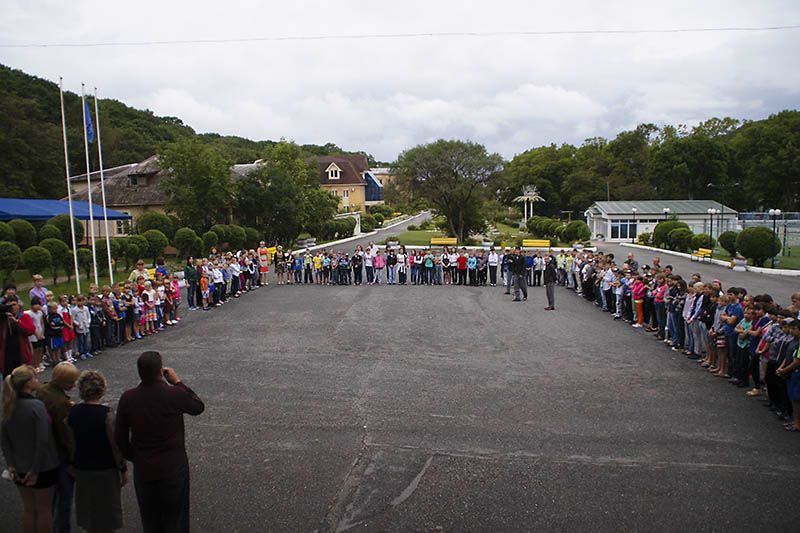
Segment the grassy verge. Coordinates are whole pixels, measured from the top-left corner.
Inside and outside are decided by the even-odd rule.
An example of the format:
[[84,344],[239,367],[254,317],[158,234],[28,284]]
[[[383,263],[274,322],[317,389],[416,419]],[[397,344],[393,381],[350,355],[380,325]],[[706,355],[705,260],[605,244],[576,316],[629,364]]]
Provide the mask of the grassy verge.
[[408,230],[383,240],[384,245],[387,241],[399,241],[400,244],[407,245],[418,246],[429,245],[431,238],[447,236],[439,230],[416,230],[410,231]]

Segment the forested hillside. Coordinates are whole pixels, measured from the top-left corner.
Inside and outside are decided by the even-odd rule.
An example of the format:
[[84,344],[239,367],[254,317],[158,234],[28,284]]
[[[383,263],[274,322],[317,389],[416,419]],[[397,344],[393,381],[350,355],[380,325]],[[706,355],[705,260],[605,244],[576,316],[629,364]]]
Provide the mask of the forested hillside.
[[[66,195],[58,84],[0,65],[0,197],[60,198]],[[148,110],[135,109],[115,100],[100,99],[100,109],[104,164],[106,168],[142,160],[156,153],[167,143],[194,137],[215,148],[227,159],[236,163],[247,163],[262,157],[266,147],[275,143],[271,141],[254,141],[239,137],[214,134],[199,134],[176,117],[158,117]],[[65,106],[67,118],[69,154],[71,174],[85,173],[80,94],[65,92]],[[343,152],[338,146],[330,143],[322,146],[306,145],[302,147],[309,153],[320,155]],[[93,170],[98,168],[96,148],[92,146],[91,163]]]

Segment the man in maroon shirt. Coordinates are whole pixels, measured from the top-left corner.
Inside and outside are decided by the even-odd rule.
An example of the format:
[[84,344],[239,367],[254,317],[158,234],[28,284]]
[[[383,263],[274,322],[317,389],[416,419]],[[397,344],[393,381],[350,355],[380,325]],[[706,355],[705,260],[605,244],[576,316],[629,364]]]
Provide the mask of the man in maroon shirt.
[[144,532],[189,532],[189,467],[185,446],[184,413],[196,416],[204,412],[204,404],[194,392],[184,384],[171,368],[163,368],[160,352],[146,351],[138,358],[137,367],[141,382],[137,387],[127,391],[121,396],[117,410],[115,433],[115,440],[125,458],[134,464],[134,483]]

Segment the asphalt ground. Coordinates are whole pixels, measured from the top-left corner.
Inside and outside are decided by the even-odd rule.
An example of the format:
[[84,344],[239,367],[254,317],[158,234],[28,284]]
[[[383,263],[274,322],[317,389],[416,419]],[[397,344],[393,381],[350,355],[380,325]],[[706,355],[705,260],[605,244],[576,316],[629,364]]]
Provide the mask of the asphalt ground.
[[[797,531],[800,482],[800,435],[787,433],[758,400],[699,369],[697,364],[664,348],[649,335],[616,321],[565,289],[557,289],[557,312],[545,312],[544,289],[531,287],[529,301],[512,304],[499,288],[276,286],[272,284],[211,312],[190,312],[181,324],[160,335],[106,353],[78,367],[102,370],[109,379],[108,401],[114,405],[121,392],[137,383],[135,359],[142,350],[156,348],[206,403],[206,413],[186,421],[192,480],[192,523],[194,531],[677,531]],[[18,530],[21,502],[11,483],[0,483],[0,531]],[[132,485],[122,491],[127,531],[141,530]]]

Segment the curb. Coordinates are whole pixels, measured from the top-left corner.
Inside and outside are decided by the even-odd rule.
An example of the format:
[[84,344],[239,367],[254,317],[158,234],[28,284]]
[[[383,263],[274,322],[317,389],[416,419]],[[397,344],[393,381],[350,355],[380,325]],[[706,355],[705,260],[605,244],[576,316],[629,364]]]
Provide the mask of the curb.
[[[746,271],[755,273],[788,277],[800,277],[800,270],[778,269],[774,269],[750,266],[745,266]],[[664,254],[676,256],[691,260],[691,254],[689,254],[647,246],[629,243],[618,243],[620,246],[655,252],[660,254]],[[714,259],[712,259],[706,263],[724,267],[731,270],[730,262]]]

